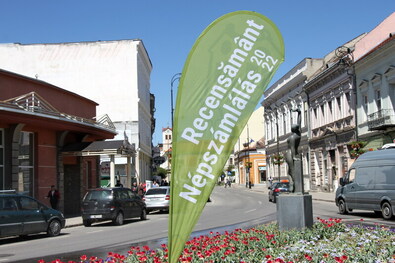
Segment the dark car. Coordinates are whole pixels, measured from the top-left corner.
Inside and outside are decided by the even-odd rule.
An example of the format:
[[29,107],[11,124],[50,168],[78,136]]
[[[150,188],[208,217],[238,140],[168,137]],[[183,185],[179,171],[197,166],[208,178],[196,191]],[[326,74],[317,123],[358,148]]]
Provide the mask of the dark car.
[[65,225],[65,218],[61,212],[48,207],[37,200],[29,196],[18,194],[14,191],[0,191],[0,237],[13,236],[24,236],[37,233],[46,232],[48,236],[56,236],[60,234],[61,230]]
[[100,188],[88,190],[83,199],[81,209],[83,222],[84,226],[89,226],[94,222],[113,220],[114,225],[122,225],[125,219],[140,217],[141,221],[147,218],[146,204],[140,197],[129,188],[117,187],[109,188]]
[[169,210],[170,198],[170,186],[163,186],[159,187],[155,187],[148,189],[143,198],[147,206],[147,212],[154,211],[154,210],[167,211]]
[[269,201],[275,203],[276,203],[276,199],[277,197],[280,193],[289,192],[289,182],[275,182],[270,188],[270,190],[268,194],[269,196]]

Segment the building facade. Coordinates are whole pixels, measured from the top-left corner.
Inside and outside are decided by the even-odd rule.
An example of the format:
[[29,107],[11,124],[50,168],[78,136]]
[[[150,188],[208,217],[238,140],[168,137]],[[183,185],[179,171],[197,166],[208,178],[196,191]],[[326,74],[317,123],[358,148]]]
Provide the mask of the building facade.
[[394,35],[395,29],[395,13],[393,13],[375,28],[366,35],[361,41],[356,44],[355,57],[356,61],[354,65],[356,78],[357,102],[357,117],[358,121],[357,130],[358,140],[366,142],[365,150],[372,149],[374,150],[387,143],[393,143],[395,138],[395,58],[395,39]]
[[112,138],[116,135],[115,128],[108,117],[98,122],[96,118],[96,103],[69,91],[64,90],[51,84],[8,71],[0,70],[0,190],[12,189],[24,194],[32,196],[48,204],[45,197],[53,184],[60,190],[61,197],[59,207],[65,214],[80,214],[80,201],[87,189],[100,186],[99,173],[99,156],[85,156],[81,154],[65,155],[63,150],[68,146],[77,144],[89,145],[94,142]]
[[234,150],[224,168],[224,171],[228,171],[230,166],[232,167],[235,178],[235,182],[243,185],[247,185],[251,181],[252,184],[267,184],[266,169],[266,157],[264,144],[265,130],[265,126],[262,118],[264,111],[264,107],[258,107],[251,115],[246,125],[240,135],[234,147]]
[[284,158],[288,148],[287,139],[291,134],[291,125],[297,123],[298,117],[297,109],[299,109],[299,113],[301,133],[301,141],[299,147],[299,152],[302,158],[304,182],[305,186],[304,189],[309,191],[310,187],[309,147],[308,138],[308,100],[307,95],[303,88],[305,84],[323,65],[323,59],[316,59],[306,58],[297,65],[266,90],[264,93],[265,98],[261,105],[265,108],[264,119],[266,127],[266,137],[265,142],[266,148],[267,174],[275,181],[279,181],[288,178],[288,168]]
[[[113,121],[117,131],[117,136],[113,139],[120,140],[126,137],[130,143],[136,145],[136,154],[135,173],[139,180],[145,180],[151,178],[152,157],[152,130],[155,126],[153,117],[154,101],[150,92],[150,76],[152,65],[147,52],[141,40],[104,41],[50,44],[0,44],[0,67],[17,73],[48,82],[85,97],[90,98],[99,103],[97,110],[99,117],[107,113]],[[126,175],[127,158],[118,157],[115,161],[117,174],[121,176]],[[103,157],[102,162],[111,161]]]
[[349,153],[349,142],[356,140],[355,127],[355,117],[356,94],[353,83],[354,77],[354,73],[351,66],[353,62],[352,51],[355,45],[364,35],[361,35],[330,53],[324,57],[324,66],[318,70],[316,74],[304,85],[303,89],[308,95],[309,117],[309,132],[308,136],[309,140],[310,156],[310,184],[312,190],[333,191],[337,188],[339,178],[343,176],[347,171],[353,160]]

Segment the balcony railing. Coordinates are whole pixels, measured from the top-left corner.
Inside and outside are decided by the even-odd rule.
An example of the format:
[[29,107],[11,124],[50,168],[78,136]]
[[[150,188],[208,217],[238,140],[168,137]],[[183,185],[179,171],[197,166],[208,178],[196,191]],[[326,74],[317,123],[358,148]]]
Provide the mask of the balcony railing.
[[395,113],[394,109],[383,109],[368,115],[368,129],[371,130],[383,130],[389,127],[395,127]]
[[14,98],[4,101],[0,101],[0,109],[10,110],[15,111],[27,112],[31,114],[41,114],[54,117],[62,120],[75,122],[94,126],[98,128],[103,128],[111,131],[115,131],[116,129],[113,123],[107,114],[104,115],[98,118],[89,119],[60,112],[50,104],[37,94],[34,92],[30,92],[30,93],[22,95],[16,98]]

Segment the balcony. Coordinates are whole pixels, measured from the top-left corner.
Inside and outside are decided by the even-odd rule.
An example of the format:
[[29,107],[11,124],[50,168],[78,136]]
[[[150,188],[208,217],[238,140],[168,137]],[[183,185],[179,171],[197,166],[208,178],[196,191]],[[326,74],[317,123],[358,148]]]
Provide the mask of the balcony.
[[376,130],[384,130],[390,127],[395,127],[395,114],[394,109],[383,109],[381,110],[376,112],[368,115],[368,121],[367,119],[368,127],[369,131]]

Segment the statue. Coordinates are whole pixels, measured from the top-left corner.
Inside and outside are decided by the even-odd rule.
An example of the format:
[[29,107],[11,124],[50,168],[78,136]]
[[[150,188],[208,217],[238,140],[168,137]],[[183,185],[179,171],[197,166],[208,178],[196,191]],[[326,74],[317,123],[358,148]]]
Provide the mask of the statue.
[[296,162],[300,162],[299,163],[298,167],[301,167],[301,159],[298,150],[301,138],[301,132],[300,128],[301,124],[301,114],[300,108],[292,109],[291,112],[298,112],[297,122],[296,124],[292,124],[291,128],[292,134],[288,137],[287,142],[288,146],[288,150],[286,153],[285,158],[288,165],[288,174],[290,185],[290,192],[295,192],[295,188],[299,191],[304,188],[298,184],[303,184],[302,176],[302,172],[296,170]]

